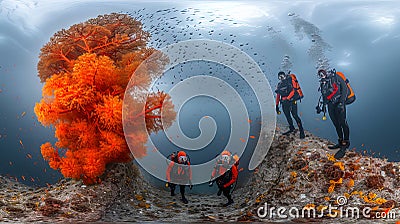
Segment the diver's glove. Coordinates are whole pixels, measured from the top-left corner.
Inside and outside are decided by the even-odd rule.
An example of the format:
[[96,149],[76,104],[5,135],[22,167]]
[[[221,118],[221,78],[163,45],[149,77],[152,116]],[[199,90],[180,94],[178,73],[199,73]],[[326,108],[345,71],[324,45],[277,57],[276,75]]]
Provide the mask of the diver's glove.
[[276,105],[276,111],[278,115],[282,113],[281,112],[279,108],[279,105]]
[[319,114],[323,111],[322,110],[318,104],[316,107],[316,113]]
[[169,182],[166,182],[165,184],[165,188],[166,186],[168,189],[169,185]]
[[213,181],[210,181],[209,183],[209,187],[212,187],[213,185]]

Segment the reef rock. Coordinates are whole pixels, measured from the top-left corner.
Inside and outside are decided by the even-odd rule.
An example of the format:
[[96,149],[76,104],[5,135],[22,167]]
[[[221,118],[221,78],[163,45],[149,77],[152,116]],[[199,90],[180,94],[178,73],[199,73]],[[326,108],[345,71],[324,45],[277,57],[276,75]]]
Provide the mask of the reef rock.
[[[260,221],[274,222],[278,221],[338,223],[360,222],[369,223],[392,221],[400,218],[399,204],[400,198],[399,180],[400,180],[399,163],[389,162],[385,159],[375,158],[350,150],[343,159],[337,161],[326,147],[330,142],[307,133],[307,137],[301,141],[297,136],[283,136],[277,133],[267,156],[259,167],[255,170],[246,186],[235,190],[233,194],[234,204],[228,207],[220,206],[227,200],[222,196],[188,194],[189,204],[185,205],[179,200],[179,196],[171,197],[166,189],[154,188],[143,179],[135,165],[131,164],[114,164],[109,166],[100,184],[87,186],[80,181],[64,180],[49,187],[35,189],[1,178],[0,183],[3,189],[0,198],[0,222],[79,222],[84,221],[95,222],[154,221],[177,222]],[[338,212],[356,209],[360,211],[359,217]],[[306,209],[317,212],[315,216],[301,216],[301,211]],[[287,217],[278,216],[277,207],[286,212]],[[300,211],[298,216],[290,217],[288,211]],[[361,215],[362,210],[368,208],[369,217]],[[263,213],[266,208],[276,207],[272,212]],[[379,215],[386,215],[385,219],[377,219]],[[327,211],[330,206],[332,211]]]

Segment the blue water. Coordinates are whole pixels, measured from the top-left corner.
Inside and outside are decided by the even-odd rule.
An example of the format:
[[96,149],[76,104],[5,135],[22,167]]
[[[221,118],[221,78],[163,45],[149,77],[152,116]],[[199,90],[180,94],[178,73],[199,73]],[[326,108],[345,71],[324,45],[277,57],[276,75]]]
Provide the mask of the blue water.
[[[348,107],[348,121],[350,126],[352,147],[360,151],[367,151],[394,161],[400,161],[399,151],[400,146],[397,136],[399,124],[398,113],[400,106],[397,99],[400,65],[398,61],[400,49],[399,40],[400,36],[399,13],[396,2],[383,2],[331,1],[323,3],[311,2],[292,3],[293,1],[264,3],[250,1],[196,2],[171,4],[166,2],[128,1],[118,1],[99,3],[89,1],[56,3],[43,1],[33,4],[22,1],[2,1],[0,5],[0,100],[1,104],[0,117],[0,174],[15,177],[27,184],[43,185],[57,181],[61,177],[59,173],[50,169],[40,156],[40,145],[46,141],[55,142],[53,129],[43,127],[38,123],[33,112],[33,106],[41,99],[41,88],[36,69],[40,49],[56,31],[100,14],[115,12],[128,12],[144,22],[144,28],[152,33],[150,45],[158,48],[174,42],[189,39],[206,38],[222,41],[238,47],[251,56],[259,65],[274,88],[277,82],[276,72],[288,65],[282,65],[283,57],[288,54],[291,65],[290,69],[297,75],[306,98],[299,105],[299,110],[306,129],[321,137],[336,141],[336,134],[330,121],[321,121],[321,116],[316,114],[314,110],[318,97],[317,89],[316,66],[318,57],[329,59],[329,64],[347,75],[357,96],[357,101]],[[205,115],[214,115],[219,126],[217,137],[209,147],[215,150],[216,154],[222,149],[225,141],[222,137],[229,134],[226,114],[217,102],[206,98],[198,98],[191,101],[182,109],[183,131],[191,137],[199,134],[197,127],[198,119]],[[250,115],[256,120],[258,111],[251,93],[243,82],[232,73],[222,68],[215,69],[223,72],[214,74],[223,78],[242,94],[247,103],[247,107],[252,111]],[[161,89],[167,90],[186,77],[210,71],[206,67],[192,65],[198,69],[192,73],[187,72],[181,77],[175,76],[173,70],[166,74],[157,85]],[[165,153],[175,150],[174,146],[168,144],[160,133],[151,137],[166,146]],[[194,161],[199,163],[209,158],[200,153],[191,157]],[[209,107],[218,109],[218,113],[205,109]],[[285,124],[283,117],[279,116],[277,120]],[[257,131],[258,126],[252,126],[252,131]]]
[[[200,119],[206,116],[212,117],[216,121],[217,131],[213,141],[201,150],[185,151],[189,154],[192,165],[204,163],[218,156],[224,150],[226,150],[226,146],[231,135],[231,129],[230,116],[227,110],[222,103],[208,96],[197,96],[187,101],[181,109],[178,120],[182,130],[185,135],[191,138],[197,138],[201,133],[198,127]],[[199,75],[207,75],[219,78],[225,81],[237,91],[243,98],[251,120],[250,127],[250,135],[257,136],[260,131],[260,110],[255,96],[250,87],[241,76],[229,68],[212,62],[202,61],[193,61],[175,66],[169,70],[153,85],[152,89],[156,91],[161,90],[167,92],[178,82]],[[252,154],[258,141],[258,138],[250,139],[241,158],[239,169],[244,168],[240,173],[240,178],[238,182],[238,186],[242,186],[248,179],[250,171],[247,168]],[[151,139],[160,152],[166,156],[172,153],[183,149],[170,142],[163,131],[151,134]],[[202,192],[209,189],[202,185],[201,190],[197,187],[192,192]],[[240,153],[240,148],[239,147],[228,149],[233,153]],[[163,182],[157,182],[157,186],[163,186]],[[239,103],[238,99],[232,99],[237,101]]]

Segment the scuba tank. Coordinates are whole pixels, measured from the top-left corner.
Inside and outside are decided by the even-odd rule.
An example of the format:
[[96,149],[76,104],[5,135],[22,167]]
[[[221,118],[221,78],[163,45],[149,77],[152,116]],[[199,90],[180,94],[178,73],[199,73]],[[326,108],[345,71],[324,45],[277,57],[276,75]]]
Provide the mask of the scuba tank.
[[169,164],[168,160],[171,161],[176,162],[177,154],[179,152],[173,152],[168,156],[167,157],[166,163]]

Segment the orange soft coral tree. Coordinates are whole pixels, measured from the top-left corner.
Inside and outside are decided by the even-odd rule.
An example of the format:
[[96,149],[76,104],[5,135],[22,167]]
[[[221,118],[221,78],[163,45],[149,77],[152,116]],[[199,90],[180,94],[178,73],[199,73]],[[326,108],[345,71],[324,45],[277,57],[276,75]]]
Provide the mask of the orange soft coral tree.
[[[105,170],[106,164],[117,162],[128,162],[132,160],[132,156],[125,140],[122,124],[122,109],[124,94],[128,83],[137,67],[156,50],[145,46],[150,35],[142,30],[141,23],[124,14],[115,14],[105,15],[72,26],[68,29],[57,32],[41,50],[40,59],[38,66],[39,76],[44,85],[42,93],[43,98],[35,107],[35,113],[42,124],[46,126],[54,125],[55,129],[55,135],[58,140],[54,146],[48,142],[41,146],[41,152],[44,159],[48,161],[51,168],[60,170],[64,176],[76,179],[82,179],[86,184],[97,183],[99,177]],[[157,131],[162,128],[161,119],[161,108],[168,119],[164,119],[164,126],[170,125],[175,116],[172,104],[166,93],[158,92],[149,95],[145,108],[137,108],[138,117],[145,114],[147,131]],[[142,133],[138,133],[130,137],[136,140],[135,156],[146,156],[146,149],[144,145],[147,140],[147,134],[145,129]],[[148,87],[151,82],[150,74],[141,73],[139,77],[135,77],[135,85],[142,87]],[[154,65],[153,69],[161,69],[160,65]]]

